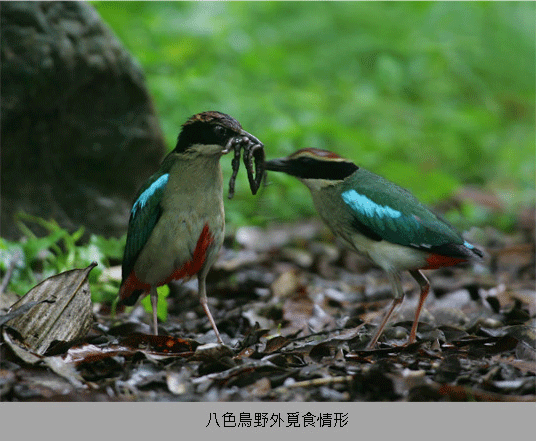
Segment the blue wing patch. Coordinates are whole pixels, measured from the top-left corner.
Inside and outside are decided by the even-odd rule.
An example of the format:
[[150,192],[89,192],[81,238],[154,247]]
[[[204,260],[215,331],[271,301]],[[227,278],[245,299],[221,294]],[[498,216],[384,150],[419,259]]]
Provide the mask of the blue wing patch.
[[399,211],[386,206],[377,204],[367,197],[358,193],[354,189],[342,192],[342,198],[350,207],[368,217],[373,218],[377,217],[382,218],[398,218],[403,214]]
[[385,240],[392,243],[428,250],[435,247],[451,243],[463,243],[460,236],[444,222],[440,220],[430,211],[412,199],[407,201],[407,207],[403,208],[399,206],[395,208],[377,202],[353,189],[348,189],[341,194],[342,198],[352,213],[354,219],[353,224],[360,233],[373,240]]
[[[136,216],[137,210],[142,210],[147,204],[153,198],[160,193],[162,193],[167,183],[170,175],[166,173],[153,182],[150,186],[141,193],[134,204],[131,211],[132,216]],[[160,198],[158,198],[158,202],[160,202]]]
[[151,183],[140,193],[131,210],[122,268],[123,281],[129,275],[133,268],[137,258],[147,241],[162,213],[161,200],[170,175],[166,173],[156,179]]

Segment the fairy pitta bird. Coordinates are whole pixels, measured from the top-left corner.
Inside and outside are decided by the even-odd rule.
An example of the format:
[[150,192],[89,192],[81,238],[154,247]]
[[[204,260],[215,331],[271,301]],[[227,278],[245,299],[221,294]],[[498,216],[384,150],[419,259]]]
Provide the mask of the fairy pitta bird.
[[382,177],[357,166],[352,162],[330,151],[307,148],[298,151],[285,158],[273,159],[265,163],[266,170],[283,172],[296,177],[310,189],[314,205],[320,216],[336,236],[340,238],[349,248],[366,257],[386,272],[392,286],[394,299],[369,344],[368,349],[375,346],[395,308],[404,298],[400,277],[401,271],[409,271],[420,287],[420,297],[407,344],[415,342],[419,316],[431,285],[421,270],[434,269],[453,265],[483,256],[482,251],[466,241],[455,228],[423,205],[407,190]]
[[194,115],[183,124],[176,146],[166,157],[159,168],[140,189],[131,210],[122,266],[122,281],[119,292],[121,303],[133,306],[139,297],[151,294],[154,334],[158,334],[157,307],[157,287],[168,283],[173,280],[185,280],[197,276],[200,301],[220,344],[224,344],[208,307],[205,282],[207,274],[216,259],[224,238],[224,223],[223,186],[220,158],[231,150],[236,143],[247,144],[262,144],[256,137],[243,130],[239,122],[230,116],[216,111],[209,111]]

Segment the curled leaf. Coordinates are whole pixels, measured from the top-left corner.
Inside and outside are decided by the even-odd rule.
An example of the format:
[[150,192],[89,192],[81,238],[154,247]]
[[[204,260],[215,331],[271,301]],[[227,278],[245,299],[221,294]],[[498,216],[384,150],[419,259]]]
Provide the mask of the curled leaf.
[[86,268],[67,271],[48,278],[33,288],[13,305],[11,309],[28,308],[27,304],[33,306],[25,313],[7,321],[7,324],[18,332],[27,348],[36,354],[43,355],[52,343],[59,341],[68,342],[84,337],[88,332],[93,321],[91,295],[88,282],[89,272],[98,264],[93,263]]

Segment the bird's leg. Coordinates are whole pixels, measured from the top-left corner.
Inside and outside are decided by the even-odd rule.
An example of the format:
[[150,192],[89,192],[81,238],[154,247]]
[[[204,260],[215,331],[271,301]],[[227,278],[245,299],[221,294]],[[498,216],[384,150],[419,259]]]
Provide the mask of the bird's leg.
[[215,322],[212,316],[208,307],[206,292],[206,281],[205,283],[206,274],[200,274],[198,277],[198,287],[200,299],[200,302],[215,332],[219,344],[224,345],[218,330]]
[[381,323],[378,327],[374,335],[368,345],[366,349],[371,349],[375,346],[394,310],[399,304],[401,304],[404,298],[404,293],[401,286],[400,277],[398,273],[392,273],[388,272],[388,277],[391,283],[394,293],[394,298],[389,309],[385,315]]
[[409,270],[410,273],[420,286],[421,291],[419,300],[418,305],[416,309],[415,315],[414,322],[411,329],[410,334],[408,341],[408,345],[414,343],[416,339],[416,333],[418,325],[418,320],[425,300],[429,292],[430,288],[430,284],[428,280],[421,271],[417,270]]
[[154,335],[158,335],[158,326],[157,309],[158,295],[156,286],[152,285],[151,288],[150,295],[152,308],[153,318],[153,323]]

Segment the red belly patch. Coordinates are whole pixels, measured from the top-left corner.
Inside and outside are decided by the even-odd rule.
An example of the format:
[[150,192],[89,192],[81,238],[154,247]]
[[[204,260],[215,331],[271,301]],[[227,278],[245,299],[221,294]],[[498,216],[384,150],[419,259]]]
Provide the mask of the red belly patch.
[[181,267],[177,269],[168,277],[162,282],[157,285],[159,286],[164,285],[173,280],[179,280],[185,277],[190,277],[198,273],[202,268],[206,258],[207,250],[214,240],[213,236],[209,230],[208,224],[205,224],[197,243],[191,260],[187,262]]
[[419,269],[437,269],[442,267],[453,266],[459,263],[467,261],[467,258],[458,258],[440,255],[438,254],[431,254],[426,258],[427,265]]
[[[198,240],[191,260],[186,262],[179,268],[161,282],[156,285],[159,286],[167,284],[173,280],[179,280],[187,277],[191,277],[199,272],[205,263],[207,251],[209,247],[214,241],[214,237],[210,232],[208,224],[205,224]],[[119,293],[120,298],[123,300],[129,297],[135,291],[140,290],[147,292],[151,290],[151,285],[140,280],[133,270],[122,284]]]

